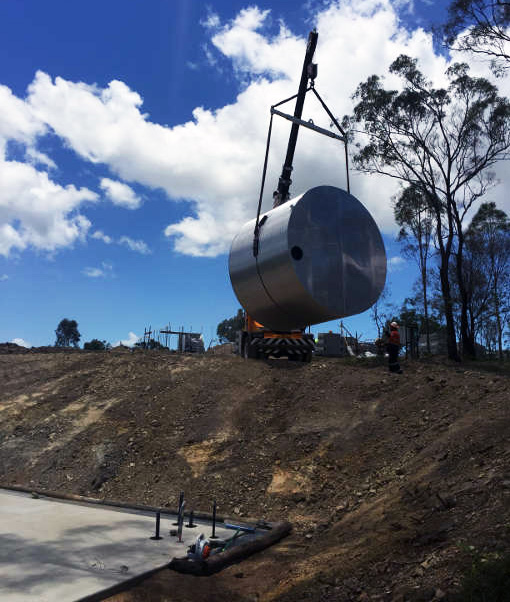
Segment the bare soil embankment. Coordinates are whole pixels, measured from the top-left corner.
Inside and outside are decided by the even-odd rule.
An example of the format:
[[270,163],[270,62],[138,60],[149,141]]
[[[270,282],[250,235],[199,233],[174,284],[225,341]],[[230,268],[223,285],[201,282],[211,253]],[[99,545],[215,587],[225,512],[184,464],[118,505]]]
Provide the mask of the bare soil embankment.
[[307,366],[282,361],[256,362],[225,355],[188,356],[159,352],[112,351],[104,353],[12,353],[0,355],[0,484],[10,484],[175,508],[180,490],[185,491],[188,508],[209,512],[212,499],[217,499],[220,513],[230,516],[291,520],[294,534],[274,547],[207,579],[182,576],[167,570],[129,592],[114,598],[116,602],[160,601],[379,600],[445,600],[458,584],[461,569],[469,562],[465,545],[485,553],[501,553],[510,549],[510,513],[509,378],[454,365],[408,362],[403,375],[390,375],[378,363],[316,358]]

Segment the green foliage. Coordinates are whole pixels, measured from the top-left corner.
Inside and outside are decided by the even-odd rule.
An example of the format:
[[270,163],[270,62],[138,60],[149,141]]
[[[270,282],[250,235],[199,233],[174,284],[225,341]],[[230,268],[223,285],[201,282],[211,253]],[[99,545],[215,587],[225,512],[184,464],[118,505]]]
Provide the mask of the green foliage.
[[91,341],[87,342],[84,343],[84,349],[87,350],[100,351],[108,349],[112,346],[104,340],[103,341],[96,339],[92,339]]
[[[410,298],[406,298],[402,306],[398,315],[394,319],[401,325],[416,325],[420,334],[426,334],[426,322],[424,314],[420,312],[416,305],[415,300]],[[434,315],[428,315],[428,327],[429,333],[439,332],[444,331],[445,327],[441,322],[439,317]]]
[[469,295],[469,310],[473,330],[482,338],[487,349],[491,350],[497,347],[500,358],[503,359],[503,334],[504,326],[510,315],[510,220],[505,212],[497,208],[494,202],[482,203],[465,233],[466,259],[464,266],[465,278]]
[[495,229],[506,232],[510,232],[510,220],[507,214],[503,210],[497,209],[496,204],[493,202],[482,203],[470,224],[470,229],[481,233],[493,230]]
[[[448,182],[453,193],[464,188],[469,181],[480,185],[476,178],[486,163],[492,164],[498,154],[508,147],[508,121],[510,114],[510,105],[507,100],[498,96],[496,87],[485,78],[469,77],[467,64],[456,63],[445,72],[450,82],[448,88],[434,88],[418,69],[417,60],[402,54],[390,65],[390,72],[400,77],[404,86],[401,91],[383,89],[381,78],[374,75],[358,86],[354,98],[357,102],[352,118],[344,118],[344,126],[362,123],[370,141],[359,150],[355,158],[356,165],[364,171],[384,173],[408,183],[417,185],[433,206],[439,209]],[[493,143],[488,149],[487,142]]]
[[429,260],[433,250],[434,226],[434,215],[427,197],[419,186],[412,184],[403,190],[394,205],[394,213],[395,219],[400,228],[398,240],[403,244],[403,255],[415,261],[419,270],[419,277],[418,281],[421,295],[421,303],[425,314],[420,321],[423,332],[426,336],[427,351],[430,352],[430,336],[431,329],[429,313]]
[[[459,359],[455,334],[455,327],[450,277],[450,261],[454,258],[459,290],[460,314],[460,330],[463,348],[474,355],[474,342],[470,337],[467,320],[467,293],[463,281],[464,219],[472,205],[495,184],[494,175],[490,168],[498,161],[510,157],[510,102],[499,96],[497,88],[487,79],[470,76],[468,64],[455,63],[445,72],[450,84],[444,88],[434,88],[419,70],[417,60],[402,54],[390,65],[390,72],[402,80],[402,90],[385,90],[380,77],[373,75],[359,85],[354,95],[356,103],[352,117],[344,117],[344,128],[353,131],[361,126],[366,134],[366,143],[360,144],[353,161],[361,171],[387,175],[404,183],[411,192],[404,204],[411,203],[418,199],[426,208],[433,225],[433,235],[440,262],[439,272],[447,330],[448,355],[452,359]],[[407,222],[407,216],[402,212],[403,221]]]
[[474,547],[470,545],[469,552],[471,559],[470,565],[463,578],[460,590],[451,598],[452,602],[508,602],[510,599],[510,553],[503,556],[497,554],[484,554],[476,551]]
[[158,341],[152,338],[147,341],[142,341],[135,343],[134,347],[152,350],[163,349],[168,349]]
[[398,240],[404,243],[404,254],[412,259],[416,259],[420,270],[424,262],[426,268],[426,261],[430,255],[431,247],[434,231],[434,220],[430,205],[426,196],[420,188],[415,185],[410,185],[403,190],[395,201],[394,208],[394,215],[396,223],[400,226],[400,230]]
[[62,319],[55,330],[56,337],[55,346],[58,347],[68,347],[72,345],[77,348],[81,336],[78,330],[78,323],[74,320]]
[[217,327],[217,335],[221,343],[230,342],[235,342],[237,337],[237,331],[244,329],[244,313],[242,309],[238,309],[237,315],[229,319],[226,319],[219,323]]

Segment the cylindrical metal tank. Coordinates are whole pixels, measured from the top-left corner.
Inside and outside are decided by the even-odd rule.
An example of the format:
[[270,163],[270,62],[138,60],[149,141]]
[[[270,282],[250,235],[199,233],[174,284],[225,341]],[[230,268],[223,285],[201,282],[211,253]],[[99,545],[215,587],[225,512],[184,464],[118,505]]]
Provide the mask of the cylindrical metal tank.
[[344,190],[330,186],[318,186],[264,214],[260,217],[259,249],[257,257],[253,253],[253,244],[255,220],[246,223],[233,241],[229,259],[230,280],[238,300],[251,317],[272,330],[283,332],[363,312],[377,300],[385,284],[386,272],[386,256],[383,241],[377,225],[365,207],[353,196]]

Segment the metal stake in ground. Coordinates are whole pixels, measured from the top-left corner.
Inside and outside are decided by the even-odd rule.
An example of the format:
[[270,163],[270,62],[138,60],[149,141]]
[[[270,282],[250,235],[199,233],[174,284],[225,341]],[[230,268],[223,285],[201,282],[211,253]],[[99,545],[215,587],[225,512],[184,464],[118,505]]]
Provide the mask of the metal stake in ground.
[[185,492],[181,491],[179,496],[179,500],[177,510],[178,508],[178,514],[176,522],[173,523],[173,526],[177,526],[179,525],[180,515],[181,506],[182,506],[184,498],[184,493]]
[[160,513],[159,510],[156,514],[156,518],[155,535],[149,538],[152,540],[161,540],[162,538],[160,535]]
[[183,500],[181,506],[179,510],[178,525],[178,541],[182,543],[182,534],[184,518],[184,512],[185,500]]
[[193,523],[194,514],[194,510],[190,510],[189,519],[189,521],[187,525],[185,525],[189,528],[193,528],[197,526],[197,525]]
[[211,539],[216,539],[217,537],[215,532],[216,526],[216,508],[217,510],[216,500],[214,500],[213,503],[213,512],[212,521],[213,519],[212,528],[212,534],[210,538]]

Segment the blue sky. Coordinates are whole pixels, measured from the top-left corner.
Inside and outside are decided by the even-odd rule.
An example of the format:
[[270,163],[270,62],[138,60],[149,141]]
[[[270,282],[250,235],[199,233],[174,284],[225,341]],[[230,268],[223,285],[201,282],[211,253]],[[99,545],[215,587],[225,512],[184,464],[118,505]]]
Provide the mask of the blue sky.
[[[402,50],[422,58],[430,74],[442,73],[446,60],[433,52],[430,36],[422,30],[444,14],[446,3],[425,1],[297,2],[276,1],[262,3],[142,0],[76,3],[60,0],[7,0],[0,4],[0,210],[0,342],[21,339],[33,345],[53,344],[56,324],[63,318],[77,319],[83,342],[95,338],[114,342],[142,334],[145,325],[201,329],[207,345],[219,321],[234,314],[239,305],[231,289],[227,266],[229,242],[242,224],[254,216],[262,166],[269,105],[295,92],[308,31],[317,24],[319,32],[317,87],[336,114],[346,113],[356,84],[373,72],[385,73],[388,65]],[[369,208],[383,232],[392,267],[390,272],[391,298],[397,303],[410,294],[415,275],[413,267],[400,259],[391,212],[392,184],[353,174],[353,193]],[[302,135],[296,155],[294,195],[318,184],[344,185],[340,151]],[[288,130],[283,124],[276,133],[268,185],[272,190],[283,161]],[[373,338],[375,332],[367,313],[344,320],[349,329]],[[315,332],[337,328],[337,322],[312,328]]]

